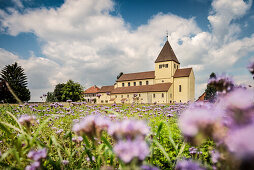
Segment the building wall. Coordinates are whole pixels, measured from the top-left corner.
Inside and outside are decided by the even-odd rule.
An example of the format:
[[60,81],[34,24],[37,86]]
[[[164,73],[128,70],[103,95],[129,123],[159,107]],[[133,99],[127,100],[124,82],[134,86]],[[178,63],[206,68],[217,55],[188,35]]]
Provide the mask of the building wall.
[[[165,83],[169,82],[173,83],[173,77],[172,77],[177,69],[178,68],[180,68],[180,64],[177,63],[173,61],[169,61],[165,62],[155,63],[155,81],[156,85],[158,83]],[[160,65],[165,66],[167,63],[168,67],[169,68],[164,67],[160,68]]]
[[110,95],[107,95],[107,93],[97,93],[101,95],[100,97],[97,97],[97,103],[100,104],[106,104],[111,102],[109,102],[110,98]]
[[190,85],[189,94],[190,92],[189,96],[189,100],[193,102],[195,99],[195,78],[193,70],[192,69],[189,77],[189,83]]
[[[189,82],[189,78],[187,77],[182,77],[178,78],[174,78],[174,101],[177,102],[188,102],[190,100],[189,97],[189,91],[190,87]],[[179,87],[181,84],[181,92],[179,91]]]
[[116,85],[116,87],[123,87],[122,84],[123,83],[124,83],[124,87],[128,87],[128,83],[130,82],[130,86],[134,86],[134,82],[136,82],[136,86],[139,86],[139,82],[141,81],[142,83],[142,85],[146,85],[146,81],[150,82],[149,83],[149,85],[153,85],[154,83],[154,79],[143,79],[145,80],[140,80],[128,81],[117,82]]

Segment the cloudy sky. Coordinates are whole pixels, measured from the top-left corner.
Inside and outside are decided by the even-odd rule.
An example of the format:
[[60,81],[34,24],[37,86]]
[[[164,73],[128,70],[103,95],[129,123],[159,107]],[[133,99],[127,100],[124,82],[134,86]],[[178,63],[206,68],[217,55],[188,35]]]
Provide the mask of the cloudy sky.
[[92,85],[113,85],[119,72],[129,73],[154,70],[154,63],[166,39],[166,31],[168,31],[168,39],[180,62],[182,67],[193,67],[196,80],[196,98],[203,93],[208,77],[212,71],[218,74],[227,73],[239,84],[253,84],[252,79],[246,68],[248,64],[254,57],[254,9],[252,0],[182,0],[178,1],[164,0],[37,0],[0,0],[0,69],[16,61],[24,68],[28,78],[29,88],[32,95],[31,101],[40,101],[39,96],[49,91],[53,91],[55,85],[71,79],[82,84],[86,88]]

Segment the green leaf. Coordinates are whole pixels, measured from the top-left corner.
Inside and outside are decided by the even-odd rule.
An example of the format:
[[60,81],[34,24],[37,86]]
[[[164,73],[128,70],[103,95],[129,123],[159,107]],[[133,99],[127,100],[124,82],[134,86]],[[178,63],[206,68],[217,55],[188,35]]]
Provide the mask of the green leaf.
[[12,117],[19,126],[20,129],[22,129],[22,125],[20,124],[18,120],[11,112],[7,111],[6,112],[7,114]]
[[171,166],[172,164],[172,163],[167,153],[161,144],[156,140],[153,141],[155,144],[160,150],[166,158]]
[[103,136],[101,136],[101,139],[112,152],[113,148],[112,146],[107,139]]
[[5,126],[5,128],[3,128],[3,130],[7,128],[6,127],[10,128],[20,133],[23,133],[23,131],[12,125],[7,123],[3,122],[0,121],[0,125],[2,125],[0,127]]

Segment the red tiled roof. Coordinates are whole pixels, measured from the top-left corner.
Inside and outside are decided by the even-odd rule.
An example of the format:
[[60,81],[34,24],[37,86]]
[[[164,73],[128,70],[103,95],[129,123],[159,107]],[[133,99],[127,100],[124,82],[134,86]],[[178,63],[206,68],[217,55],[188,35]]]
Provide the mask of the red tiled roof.
[[104,93],[111,92],[114,88],[114,86],[102,86],[99,92],[100,93]]
[[152,85],[134,86],[124,87],[115,88],[112,92],[111,90],[111,94],[116,94],[131,93],[135,93],[152,92],[163,92],[168,91],[172,84],[173,83],[162,83],[158,84]]
[[177,69],[173,77],[175,78],[182,77],[189,77],[191,72],[192,68],[185,68],[181,69]]
[[155,62],[155,63],[169,61],[175,61],[175,62],[180,64],[173,50],[168,41],[167,40],[163,47]]
[[85,90],[84,93],[85,94],[98,93],[100,90],[100,88],[95,85],[96,86],[93,86]]
[[134,73],[123,74],[117,81],[117,82],[126,81],[137,80],[150,79],[154,79],[155,77],[155,71],[150,71],[146,72],[142,72]]

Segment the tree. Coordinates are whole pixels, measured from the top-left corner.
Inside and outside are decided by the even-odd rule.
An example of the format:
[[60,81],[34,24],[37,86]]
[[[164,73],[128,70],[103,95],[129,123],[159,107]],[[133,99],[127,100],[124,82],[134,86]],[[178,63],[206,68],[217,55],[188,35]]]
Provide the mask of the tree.
[[55,102],[57,100],[54,94],[54,92],[48,92],[47,95],[46,102]]
[[73,82],[75,81],[69,80],[65,85],[62,90],[63,90],[62,99],[62,101],[65,101],[70,99],[71,100],[75,102],[76,101],[77,101],[81,100],[82,97],[83,87],[78,83]]
[[64,83],[60,83],[56,85],[54,91],[54,92],[55,101],[59,101],[58,102],[62,101],[63,89],[66,84]]
[[[217,91],[215,87],[211,85],[207,85],[207,87],[205,91],[205,95],[204,99],[210,101],[210,102],[214,102],[216,98],[216,93]],[[211,79],[216,78],[216,74],[213,72],[212,72],[209,79]]]
[[[4,102],[11,103],[16,103],[19,98],[22,101],[26,101],[30,100],[30,92],[28,88],[27,87],[27,78],[24,72],[24,70],[20,65],[19,67],[16,61],[15,63],[11,65],[7,65],[1,70],[0,77],[2,85],[0,86],[1,90],[0,91],[4,93],[1,94],[0,100],[3,100]],[[11,92],[11,91],[16,95],[18,99],[15,99],[15,98]]]

